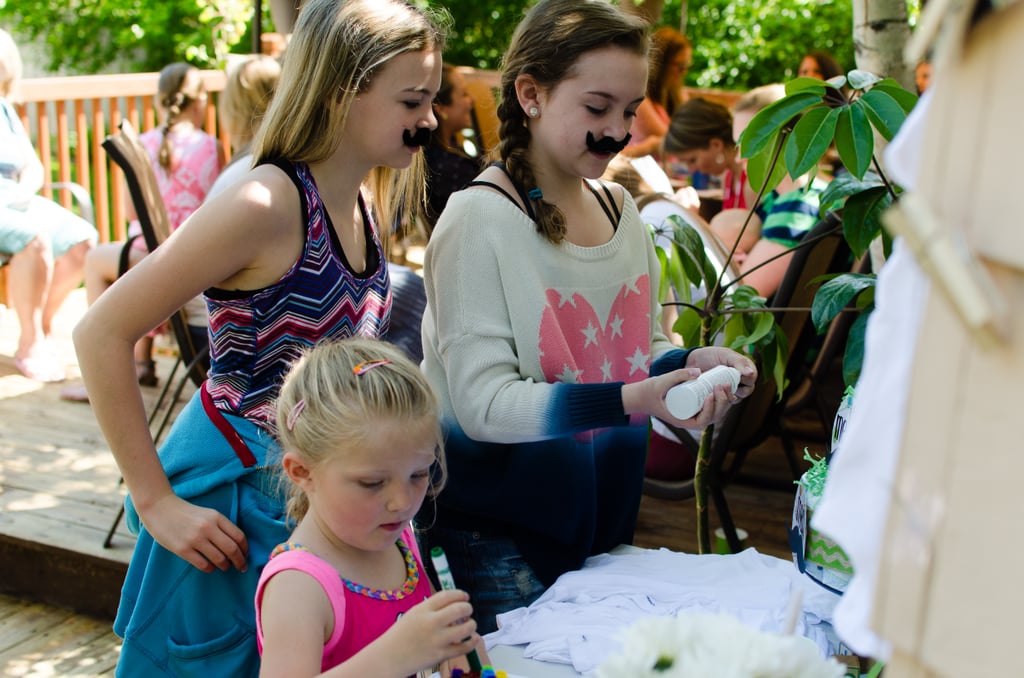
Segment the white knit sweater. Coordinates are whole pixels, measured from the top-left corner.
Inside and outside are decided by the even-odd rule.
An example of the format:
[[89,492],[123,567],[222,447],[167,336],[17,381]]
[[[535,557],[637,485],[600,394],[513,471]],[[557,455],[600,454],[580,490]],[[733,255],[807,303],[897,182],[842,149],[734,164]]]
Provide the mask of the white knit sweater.
[[[564,434],[579,426],[578,417],[559,410],[567,406],[556,384],[601,384],[633,382],[647,378],[651,362],[674,347],[659,330],[660,305],[656,299],[660,270],[648,230],[641,222],[633,199],[626,193],[620,221],[612,240],[597,247],[581,247],[568,242],[554,245],[536,230],[536,224],[507,197],[481,186],[453,193],[427,247],[424,269],[428,301],[423,320],[424,370],[442,400],[443,409],[472,439],[506,443],[524,442]],[[621,392],[595,388],[594,411],[618,410],[618,415],[583,427],[622,425]],[[625,194],[618,186],[615,195]]]

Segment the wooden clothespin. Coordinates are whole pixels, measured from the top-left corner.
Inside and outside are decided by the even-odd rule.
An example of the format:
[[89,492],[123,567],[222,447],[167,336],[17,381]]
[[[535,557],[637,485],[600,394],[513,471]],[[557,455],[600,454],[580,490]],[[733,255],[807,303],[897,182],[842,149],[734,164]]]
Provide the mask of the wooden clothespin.
[[1007,342],[1010,337],[1008,304],[977,257],[963,240],[957,240],[948,229],[943,229],[925,201],[915,194],[909,192],[902,195],[898,204],[884,213],[882,217],[883,225],[895,236],[901,236],[914,254],[916,260],[956,311],[961,320],[982,348],[989,349]]

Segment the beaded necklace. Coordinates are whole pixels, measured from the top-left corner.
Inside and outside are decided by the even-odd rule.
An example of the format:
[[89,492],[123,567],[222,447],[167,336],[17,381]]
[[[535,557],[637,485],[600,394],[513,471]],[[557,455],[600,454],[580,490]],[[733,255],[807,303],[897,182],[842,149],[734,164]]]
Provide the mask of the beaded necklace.
[[[415,557],[411,549],[405,544],[404,539],[400,537],[396,542],[405,562],[406,568],[406,577],[404,585],[400,589],[388,590],[375,589],[352,581],[344,577],[340,577],[346,588],[354,593],[370,598],[388,601],[400,600],[413,593],[417,587],[420,575]],[[295,542],[288,542],[277,545],[269,556],[272,558],[286,551],[295,550],[302,550],[312,553],[309,549]]]

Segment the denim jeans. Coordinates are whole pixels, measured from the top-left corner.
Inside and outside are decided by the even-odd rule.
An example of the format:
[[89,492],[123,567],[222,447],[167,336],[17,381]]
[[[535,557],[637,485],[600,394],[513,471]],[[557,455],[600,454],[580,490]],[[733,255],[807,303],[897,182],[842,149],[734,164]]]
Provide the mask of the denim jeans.
[[493,536],[474,531],[434,527],[425,533],[420,533],[421,548],[428,571],[436,579],[429,556],[431,547],[440,546],[444,550],[457,587],[469,593],[478,632],[484,634],[497,630],[495,615],[529,605],[543,593],[545,588],[522,556],[514,540],[501,536]]

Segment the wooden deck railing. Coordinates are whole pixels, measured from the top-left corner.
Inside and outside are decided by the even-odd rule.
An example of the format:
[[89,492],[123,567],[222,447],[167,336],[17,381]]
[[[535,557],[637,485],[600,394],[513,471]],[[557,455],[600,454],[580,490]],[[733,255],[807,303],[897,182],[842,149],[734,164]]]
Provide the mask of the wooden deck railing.
[[[44,176],[59,182],[75,182],[85,187],[93,199],[97,227],[102,242],[124,239],[126,234],[126,191],[120,169],[108,159],[100,144],[126,118],[141,131],[152,129],[158,122],[152,97],[157,89],[158,73],[37,78],[22,80],[17,88],[22,102],[16,107],[44,166]],[[229,158],[230,146],[226,133],[219,130],[216,111],[217,95],[224,88],[225,76],[222,71],[202,71],[203,81],[210,95],[204,128],[219,137]],[[47,185],[43,193],[71,209],[73,201],[69,191],[59,190],[57,196]]]

